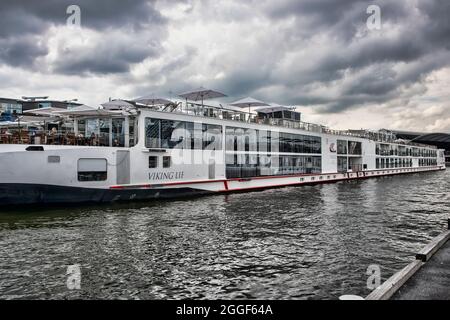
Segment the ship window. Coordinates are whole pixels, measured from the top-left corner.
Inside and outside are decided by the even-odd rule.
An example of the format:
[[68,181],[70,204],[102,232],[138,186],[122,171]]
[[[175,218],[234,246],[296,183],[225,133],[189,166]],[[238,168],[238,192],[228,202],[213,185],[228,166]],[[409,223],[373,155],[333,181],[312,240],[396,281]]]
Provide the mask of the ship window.
[[343,140],[337,140],[337,154],[347,154],[347,141]]
[[218,125],[207,124],[203,124],[202,127],[202,131],[203,149],[206,150],[221,150],[222,148],[222,126]]
[[161,148],[179,149],[183,149],[185,136],[186,132],[185,127],[185,122],[167,120],[163,119],[165,120],[160,120],[161,126],[161,136],[160,134],[161,142]]
[[307,136],[294,134],[284,133],[280,133],[279,138],[279,152],[296,153],[321,153],[321,137]]
[[218,150],[222,150],[222,126],[218,125],[195,123],[191,122],[175,121],[163,119],[158,119],[146,118],[146,147],[151,149],[154,148],[183,149],[197,149]]
[[282,111],[276,111],[278,112],[274,112],[273,115],[274,118],[279,118],[279,119],[283,118],[283,114]]
[[163,159],[163,168],[169,168],[171,165],[171,157],[169,156],[164,156]]
[[86,158],[84,159],[78,159],[78,181],[103,181],[107,180],[107,159],[90,159]]
[[158,157],[156,156],[149,156],[149,168],[157,168],[158,166]]
[[352,141],[348,141],[348,154],[355,155],[361,155],[362,153],[362,143],[360,142]]

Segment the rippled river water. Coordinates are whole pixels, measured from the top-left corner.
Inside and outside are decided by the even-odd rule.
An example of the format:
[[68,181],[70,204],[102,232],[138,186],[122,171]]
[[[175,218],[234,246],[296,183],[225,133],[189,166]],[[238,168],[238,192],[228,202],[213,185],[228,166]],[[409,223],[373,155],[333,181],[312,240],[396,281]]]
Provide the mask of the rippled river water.
[[[450,207],[450,170],[445,172],[427,173],[312,186],[293,187],[256,192],[203,197],[195,199],[109,206],[40,210],[2,211],[0,215],[0,299],[57,299],[61,298],[106,299],[172,299],[187,298],[204,299],[336,299],[343,294],[368,295],[366,271],[369,265],[376,264],[380,266],[383,281],[405,265],[413,258],[414,253],[445,227]],[[81,290],[67,289],[67,266],[77,264],[81,268]]]

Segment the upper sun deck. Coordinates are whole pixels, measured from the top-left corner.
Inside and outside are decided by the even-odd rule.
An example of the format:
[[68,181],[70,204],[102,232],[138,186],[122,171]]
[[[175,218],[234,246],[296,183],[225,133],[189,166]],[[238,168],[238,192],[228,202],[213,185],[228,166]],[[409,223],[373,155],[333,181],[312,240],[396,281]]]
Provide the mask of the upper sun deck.
[[[422,144],[395,138],[395,134],[387,130],[373,131],[361,129],[362,130],[335,130],[322,125],[306,122],[299,120],[295,120],[293,116],[285,116],[284,112],[293,113],[293,108],[282,108],[277,111],[272,113],[250,112],[228,106],[205,104],[201,104],[194,102],[175,102],[175,103],[163,106],[152,106],[150,110],[166,113],[185,115],[209,119],[222,120],[230,123],[243,124],[247,123],[259,125],[273,126],[279,128],[284,128],[301,130],[313,133],[335,135],[350,138],[350,137],[367,139],[382,143],[390,143],[404,145],[437,149],[436,146]],[[146,105],[145,109],[149,109]],[[141,107],[137,106],[138,110]]]
[[60,111],[62,109],[48,108],[36,109],[34,116],[21,116],[14,122],[0,122],[0,143],[7,144],[39,144],[72,145],[115,147],[129,147],[135,145],[139,138],[137,129],[139,113],[144,110],[159,112],[163,118],[165,114],[191,116],[198,119],[212,119],[236,126],[248,124],[274,127],[278,129],[285,128],[310,132],[314,134],[326,134],[338,136],[344,139],[353,137],[372,140],[384,144],[391,143],[401,145],[438,149],[434,146],[426,145],[398,139],[392,132],[385,130],[376,131],[360,130],[334,130],[322,125],[301,121],[300,113],[289,107],[277,106],[271,106],[254,110],[226,105],[185,101],[161,103],[156,105],[145,105],[132,101],[124,101],[120,100],[111,102],[108,108],[96,108],[81,106],[71,110]]

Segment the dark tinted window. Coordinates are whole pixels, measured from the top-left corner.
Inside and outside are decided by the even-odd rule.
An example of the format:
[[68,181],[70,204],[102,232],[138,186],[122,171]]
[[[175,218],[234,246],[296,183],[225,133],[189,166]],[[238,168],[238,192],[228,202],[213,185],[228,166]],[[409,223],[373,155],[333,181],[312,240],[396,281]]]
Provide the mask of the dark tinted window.
[[157,168],[158,166],[158,157],[156,156],[149,156],[149,168]]
[[163,159],[163,168],[169,168],[171,165],[171,157],[169,156],[164,156]]

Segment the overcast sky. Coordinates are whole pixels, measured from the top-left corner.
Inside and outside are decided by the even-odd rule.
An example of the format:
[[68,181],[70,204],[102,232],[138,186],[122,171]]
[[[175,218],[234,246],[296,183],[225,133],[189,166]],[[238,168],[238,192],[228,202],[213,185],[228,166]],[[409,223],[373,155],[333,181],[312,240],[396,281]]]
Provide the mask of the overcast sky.
[[[26,95],[45,95],[61,100],[77,98],[83,103],[97,105],[113,98],[133,98],[152,92],[167,97],[200,86],[221,90],[229,96],[224,102],[250,96],[270,102],[297,106],[304,114],[304,121],[321,123],[336,128],[390,128],[410,130],[450,132],[450,0],[393,0],[389,1],[265,0],[132,1],[84,0],[0,0],[0,96],[17,98]],[[369,29],[366,22],[370,15],[365,11],[373,3],[381,8],[381,30]],[[81,7],[81,28],[68,27],[66,9],[71,3]]]

